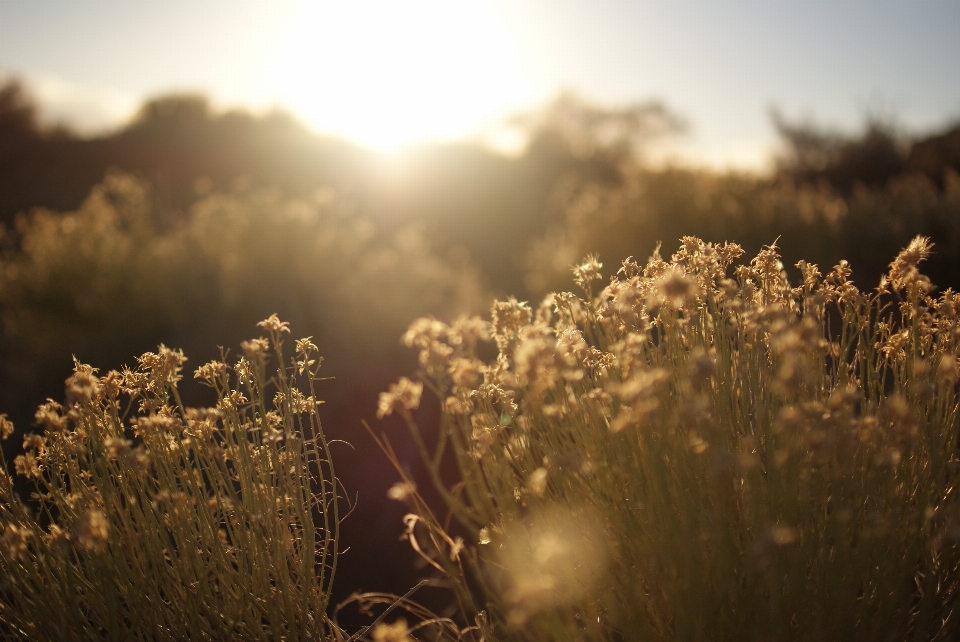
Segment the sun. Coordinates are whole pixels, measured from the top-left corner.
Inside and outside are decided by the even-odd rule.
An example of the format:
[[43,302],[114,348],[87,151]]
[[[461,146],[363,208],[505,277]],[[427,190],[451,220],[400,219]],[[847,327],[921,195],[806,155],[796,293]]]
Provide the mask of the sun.
[[318,130],[345,136],[363,145],[380,150],[394,150],[414,143],[454,139],[470,135],[505,113],[531,100],[529,83],[524,78],[521,51],[515,46],[505,23],[490,4],[475,2],[301,2],[290,6],[262,60],[261,99],[280,103]]

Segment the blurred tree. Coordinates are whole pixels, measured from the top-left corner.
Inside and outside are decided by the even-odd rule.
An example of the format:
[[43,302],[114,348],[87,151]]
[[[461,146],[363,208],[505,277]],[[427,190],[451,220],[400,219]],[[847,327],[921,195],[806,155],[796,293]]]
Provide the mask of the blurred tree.
[[651,101],[618,107],[605,107],[588,102],[574,92],[564,91],[541,110],[516,115],[509,122],[523,131],[528,139],[526,155],[543,160],[552,159],[566,162],[581,170],[586,170],[589,177],[609,182],[619,182],[622,168],[627,164],[641,159],[646,148],[654,141],[684,131],[687,123],[659,101]]
[[779,170],[801,183],[825,183],[848,196],[857,185],[875,188],[883,187],[890,179],[903,173],[905,168],[909,142],[899,135],[891,124],[878,119],[869,119],[860,137],[853,138],[827,131],[810,122],[789,123],[777,109],[771,111],[772,120],[786,147],[786,153],[779,161]]
[[15,79],[0,87],[0,146],[4,147],[21,141],[24,139],[37,138],[40,133],[37,117],[37,111],[33,102],[26,92],[22,83]]
[[60,211],[78,208],[88,193],[112,167],[149,179],[155,195],[167,213],[184,212],[195,199],[198,180],[215,190],[231,189],[241,183],[249,187],[278,187],[291,196],[310,198],[322,187],[331,187],[338,191],[368,191],[373,165],[373,155],[342,139],[312,133],[290,116],[277,112],[258,117],[242,111],[214,112],[205,96],[186,94],[163,97],[147,102],[130,123],[116,132],[93,138],[81,138],[62,129],[43,128],[38,125],[36,104],[20,83],[14,81],[0,86],[0,222],[11,223],[17,213],[39,205]]
[[950,172],[960,175],[960,123],[942,134],[928,137],[918,141],[913,145],[906,161],[906,170],[923,174],[935,182],[941,189],[945,189],[948,182]]
[[204,96],[199,94],[173,94],[150,100],[143,105],[133,120],[129,128],[133,129],[149,127],[181,127],[187,125],[203,123],[211,118],[211,112],[208,99]]

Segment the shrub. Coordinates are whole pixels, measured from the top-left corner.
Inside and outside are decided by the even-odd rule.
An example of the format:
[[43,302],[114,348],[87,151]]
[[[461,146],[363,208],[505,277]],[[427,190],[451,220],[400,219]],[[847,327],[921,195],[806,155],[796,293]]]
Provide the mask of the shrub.
[[[567,287],[568,266],[589,253],[621,257],[632,253],[649,255],[659,241],[691,234],[714,243],[734,237],[751,255],[775,238],[788,266],[800,259],[829,266],[844,258],[857,267],[855,279],[859,287],[872,287],[886,270],[888,260],[919,234],[935,240],[937,251],[930,256],[925,272],[942,287],[960,285],[960,181],[955,173],[946,172],[941,188],[923,176],[901,176],[878,188],[859,187],[846,196],[824,185],[796,184],[789,180],[772,181],[746,175],[720,174],[681,169],[651,170],[641,169],[626,176],[622,186],[610,187],[594,184],[572,185],[562,198],[555,222],[541,238],[531,240],[525,261],[527,291],[538,296]],[[792,279],[800,275],[790,267]]]
[[[296,359],[285,360],[282,340],[289,327],[274,315],[260,324],[269,335],[243,343],[244,355],[231,367],[219,360],[200,367],[194,375],[215,390],[218,404],[211,408],[186,408],[181,402],[178,384],[185,359],[181,352],[163,348],[139,357],[139,368],[98,376],[93,368],[78,363],[67,383],[65,405],[49,401],[36,412],[44,434],[25,436],[25,453],[15,459],[16,470],[35,489],[30,505],[21,502],[4,467],[0,475],[0,564],[4,582],[0,597],[0,621],[4,635],[35,640],[163,639],[178,640],[267,639],[333,639],[335,628],[325,615],[337,563],[339,520],[337,480],[317,414],[313,383],[321,361],[310,339],[296,341]],[[5,438],[13,429],[5,417],[1,425]]]
[[[918,237],[902,250],[875,291],[858,290],[844,261],[823,276],[816,266],[800,262],[801,285],[789,284],[775,245],[763,249],[749,264],[735,265],[743,250],[735,244],[712,245],[688,236],[668,262],[655,253],[644,267],[629,258],[608,285],[599,289],[601,263],[591,257],[573,270],[583,295],[552,294],[536,309],[513,299],[494,303],[489,323],[474,318],[449,325],[421,318],[403,338],[419,351],[420,378],[402,380],[381,396],[380,414],[403,417],[451,517],[434,512],[416,488],[385,437],[379,441],[403,478],[390,494],[409,503],[406,536],[428,563],[451,584],[463,616],[483,630],[486,640],[750,640],[947,640],[960,634],[957,603],[960,574],[960,457],[958,451],[958,364],[960,296],[948,289],[937,296],[917,265],[931,253],[928,240]],[[412,414],[425,387],[442,402],[442,428],[435,442],[422,436]],[[455,460],[460,482],[447,484],[440,467]],[[483,359],[483,343],[493,338],[497,357]]]
[[[390,224],[359,213],[353,197],[324,190],[311,200],[292,199],[272,190],[248,189],[202,195],[186,212],[167,205],[163,191],[129,175],[111,172],[76,212],[34,209],[0,240],[0,411],[8,413],[19,430],[29,429],[36,406],[48,397],[59,398],[74,355],[107,371],[162,343],[179,347],[200,363],[220,357],[217,346],[238,345],[255,322],[274,312],[320,346],[325,357],[322,413],[329,436],[356,443],[362,417],[373,417],[378,391],[412,366],[410,356],[396,339],[413,318],[427,313],[451,317],[465,310],[479,310],[485,298],[475,269],[439,256],[409,224]],[[334,598],[338,602],[360,588],[402,593],[416,578],[408,563],[385,568],[376,560],[377,554],[412,555],[387,527],[403,514],[384,497],[391,472],[377,466],[381,455],[374,447],[340,451],[341,480],[360,497],[354,520],[343,527],[344,546],[353,552],[341,562]],[[202,387],[186,378],[179,392],[187,405],[204,405]],[[3,444],[9,459],[20,442],[21,434]],[[369,527],[381,519],[385,528]]]

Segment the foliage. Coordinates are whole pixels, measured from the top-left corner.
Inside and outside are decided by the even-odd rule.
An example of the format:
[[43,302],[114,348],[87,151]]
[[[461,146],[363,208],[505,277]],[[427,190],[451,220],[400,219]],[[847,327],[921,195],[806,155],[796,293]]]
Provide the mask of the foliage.
[[797,181],[808,183],[824,182],[843,193],[849,195],[856,185],[875,188],[882,187],[891,179],[903,173],[908,164],[909,144],[903,137],[899,136],[892,125],[879,119],[872,119],[866,123],[863,133],[857,138],[850,138],[840,134],[827,132],[810,123],[800,124],[789,124],[778,111],[772,113],[773,123],[786,144],[787,152],[779,161],[780,171],[788,173]]
[[511,118],[510,123],[524,131],[528,140],[527,153],[539,157],[566,157],[592,160],[598,166],[605,166],[610,175],[641,158],[649,145],[655,140],[684,131],[687,126],[684,120],[669,110],[663,103],[656,101],[633,104],[618,108],[608,108],[594,105],[572,92],[566,90],[541,109],[532,113],[521,113]]
[[207,194],[175,219],[158,202],[149,185],[126,174],[111,173],[76,212],[34,211],[9,232],[0,259],[0,311],[3,323],[2,354],[5,410],[24,402],[34,407],[61,380],[72,352],[84,360],[118,366],[128,357],[164,340],[210,359],[212,345],[242,340],[246,326],[274,311],[319,339],[335,366],[332,374],[355,380],[348,368],[364,373],[370,362],[398,352],[394,338],[411,318],[427,310],[448,315],[478,306],[480,295],[475,276],[467,267],[458,269],[431,253],[414,230],[390,234],[356,214],[349,201],[328,193],[313,202],[285,198],[267,190]]
[[[381,396],[380,415],[400,414],[410,430],[451,518],[433,512],[384,436],[381,444],[402,477],[390,495],[408,503],[406,538],[453,588],[462,612],[492,640],[763,640],[950,640],[960,635],[960,502],[959,296],[950,289],[932,297],[933,286],[917,267],[931,252],[929,240],[918,236],[898,256],[875,291],[860,291],[843,261],[823,276],[815,265],[800,262],[801,284],[790,285],[775,245],[764,249],[748,264],[734,265],[743,250],[735,244],[712,245],[687,236],[668,262],[655,253],[644,267],[629,258],[609,284],[601,288],[600,263],[591,257],[573,269],[583,295],[550,294],[536,310],[514,299],[494,303],[489,323],[466,318],[450,326],[429,317],[413,323],[403,340],[419,351],[419,380],[402,379]],[[442,428],[435,442],[423,436],[413,415],[425,387],[442,401]],[[461,481],[447,484],[440,467],[453,458]],[[482,347],[489,338],[496,343],[497,357],[484,360]]]
[[630,174],[620,187],[612,188],[588,182],[570,185],[552,222],[543,236],[531,240],[525,259],[527,292],[538,296],[565,286],[569,265],[591,252],[607,256],[648,255],[660,241],[692,234],[715,243],[736,237],[751,254],[777,238],[790,265],[801,259],[831,265],[844,258],[857,267],[857,283],[861,287],[874,282],[885,272],[887,259],[917,235],[929,236],[938,244],[927,267],[932,279],[944,286],[960,284],[960,179],[954,171],[945,173],[942,189],[925,176],[901,176],[876,189],[859,188],[847,197],[827,186],[799,183],[789,180],[768,181],[745,175],[711,173],[679,168],[659,170],[640,169]]

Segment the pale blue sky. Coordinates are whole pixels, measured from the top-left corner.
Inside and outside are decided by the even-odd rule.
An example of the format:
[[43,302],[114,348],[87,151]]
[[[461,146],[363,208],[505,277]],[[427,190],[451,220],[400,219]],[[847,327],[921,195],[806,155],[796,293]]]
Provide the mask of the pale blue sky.
[[507,112],[534,107],[565,87],[610,104],[658,97],[693,124],[692,132],[675,146],[676,153],[702,163],[757,167],[777,142],[767,113],[776,104],[789,117],[809,116],[827,125],[855,130],[869,113],[889,116],[910,133],[935,129],[960,118],[960,1],[910,0],[623,1],[605,0],[492,0],[311,2],[296,0],[269,2],[0,0],[0,72],[31,81],[51,118],[67,119],[91,131],[122,121],[142,98],[171,90],[204,90],[219,106],[286,107],[317,129],[344,135],[374,147],[393,148],[411,142],[480,135]]

